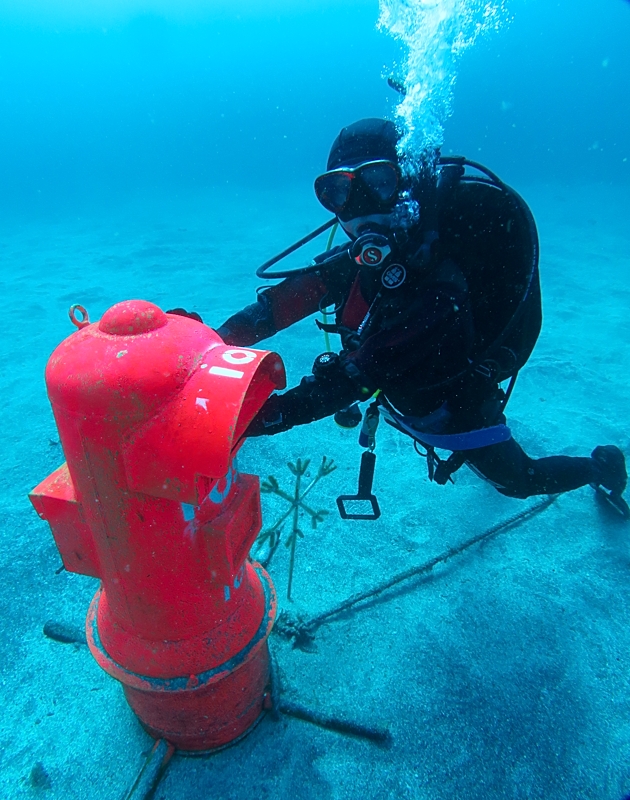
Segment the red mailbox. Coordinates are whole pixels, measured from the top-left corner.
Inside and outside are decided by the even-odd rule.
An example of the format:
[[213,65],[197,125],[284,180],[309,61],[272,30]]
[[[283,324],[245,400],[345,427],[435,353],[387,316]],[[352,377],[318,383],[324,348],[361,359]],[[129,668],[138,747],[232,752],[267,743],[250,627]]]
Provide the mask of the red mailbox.
[[66,569],[102,580],[88,612],[86,625],[89,648],[101,667],[122,683],[128,701],[147,731],[186,751],[218,748],[242,736],[262,714],[269,677],[268,637],[275,617],[277,599],[268,574],[247,556],[261,526],[259,477],[238,473],[235,457],[246,427],[272,391],[285,386],[284,366],[276,353],[227,346],[213,330],[189,318],[167,314],[147,301],[127,301],[111,307],[97,324],[74,320],[80,329],[61,343],[49,359],[46,374],[48,392],[67,462],[30,493],[38,514],[48,521]]

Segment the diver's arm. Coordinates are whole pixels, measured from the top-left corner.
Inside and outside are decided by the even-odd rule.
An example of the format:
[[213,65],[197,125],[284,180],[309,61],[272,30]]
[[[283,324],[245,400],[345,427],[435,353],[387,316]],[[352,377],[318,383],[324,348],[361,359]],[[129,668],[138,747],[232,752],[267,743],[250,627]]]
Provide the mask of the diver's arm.
[[216,331],[226,344],[242,346],[249,346],[269,337],[317,311],[321,300],[328,292],[328,288],[322,276],[314,272],[285,279],[279,284],[269,287],[258,294],[257,302],[248,306],[232,316]]
[[[217,331],[226,344],[248,346],[267,338],[318,311],[321,305],[336,305],[348,290],[353,281],[356,269],[349,258],[347,264],[330,269],[324,268],[304,274],[286,278],[281,283],[268,287],[258,294],[257,302],[246,307],[229,318]],[[314,265],[348,249],[347,245],[341,245],[315,257]]]
[[270,299],[267,292],[263,292],[258,295],[257,302],[246,307],[232,316],[215,331],[227,345],[249,346],[273,335],[277,332],[273,317]]
[[[365,400],[375,391],[375,387],[369,386],[355,368],[347,366],[342,358],[332,353],[327,353],[317,359],[313,368],[314,374],[303,378],[299,385],[282,394],[274,394],[269,397],[248,428],[245,435],[250,437],[280,433],[298,425],[306,424],[333,414],[357,400]],[[322,361],[326,359],[322,369]]]

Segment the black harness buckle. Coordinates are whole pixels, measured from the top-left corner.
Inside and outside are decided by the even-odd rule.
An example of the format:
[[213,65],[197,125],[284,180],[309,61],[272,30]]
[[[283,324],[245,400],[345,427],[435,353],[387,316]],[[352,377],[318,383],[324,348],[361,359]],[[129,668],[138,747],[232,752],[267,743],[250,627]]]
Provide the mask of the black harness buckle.
[[[432,480],[439,485],[444,485],[449,481],[453,483],[452,474],[458,470],[465,463],[466,457],[460,450],[452,453],[446,460],[440,460],[434,467]],[[437,454],[433,453],[433,456],[437,458]]]

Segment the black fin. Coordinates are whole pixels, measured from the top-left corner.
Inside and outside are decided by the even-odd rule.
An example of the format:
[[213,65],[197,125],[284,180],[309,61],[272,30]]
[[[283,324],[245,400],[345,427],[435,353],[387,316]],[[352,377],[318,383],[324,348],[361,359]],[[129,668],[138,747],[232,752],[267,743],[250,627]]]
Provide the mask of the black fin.
[[599,498],[610,506],[626,520],[630,520],[630,507],[621,495],[610,492],[606,490],[601,486],[597,484],[591,484],[596,493]]

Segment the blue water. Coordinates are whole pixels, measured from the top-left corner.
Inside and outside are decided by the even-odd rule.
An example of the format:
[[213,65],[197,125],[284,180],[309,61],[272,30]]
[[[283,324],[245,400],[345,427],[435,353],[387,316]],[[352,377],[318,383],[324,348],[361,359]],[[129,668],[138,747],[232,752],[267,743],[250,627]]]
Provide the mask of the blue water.
[[[257,265],[326,219],[311,188],[339,128],[363,116],[395,116],[400,98],[385,82],[390,73],[409,78],[407,50],[381,27],[377,0],[197,0],[84,1],[2,0],[0,4],[0,278],[5,304],[0,324],[3,437],[0,447],[1,681],[0,798],[118,798],[133,779],[150,742],[128,709],[119,686],[99,670],[85,647],[46,640],[41,629],[49,618],[81,628],[96,581],[64,572],[48,527],[36,517],[25,495],[64,460],[42,379],[52,349],[72,331],[66,312],[73,301],[85,304],[93,321],[119,300],[140,296],[165,308],[183,304],[214,326],[255,298]],[[587,488],[563,497],[545,514],[387,598],[320,630],[315,653],[304,653],[272,636],[289,695],[314,709],[392,731],[389,751],[291,720],[263,723],[239,746],[206,760],[174,759],[156,798],[340,798],[618,800],[630,791],[629,528],[598,507]],[[506,0],[500,19],[448,64],[454,73],[435,85],[444,154],[457,153],[484,162],[528,200],[539,224],[545,319],[543,334],[510,402],[511,428],[530,455],[587,455],[596,444],[616,443],[629,455],[630,261],[630,4],[621,0]],[[325,525],[299,541],[293,603],[285,601],[288,555],[281,547],[271,572],[283,606],[295,613],[317,613],[480,532],[524,508],[462,470],[451,487],[431,485],[410,445],[388,429],[379,431],[376,490],[384,513],[377,523],[344,523],[336,517],[334,498],[355,488],[359,454],[355,436],[326,421],[246,444],[240,468],[290,484],[286,461],[331,456],[340,468],[320,484],[314,504],[332,511]],[[281,353],[292,386],[306,373],[325,343],[309,319],[264,344]],[[477,0],[390,0],[396,8],[483,7]],[[266,524],[282,509],[265,497]]]
[[[45,210],[97,198],[114,199],[131,191],[149,189],[182,192],[229,183],[277,187],[311,180],[324,163],[329,143],[341,126],[358,117],[390,113],[397,99],[380,76],[403,58],[398,43],[376,29],[377,3],[358,1],[333,3],[278,3],[265,13],[263,3],[238,3],[238,14],[225,2],[216,13],[151,11],[151,3],[138,4],[138,12],[82,15],[19,11],[30,4],[2,3],[0,38],[3,124],[0,133],[0,169],[3,207]],[[497,33],[485,35],[459,59],[453,118],[446,124],[445,152],[455,151],[490,159],[495,169],[513,181],[533,174],[553,180],[627,181],[630,170],[628,147],[630,54],[627,47],[628,5],[620,0],[511,1],[507,8],[514,20]]]

